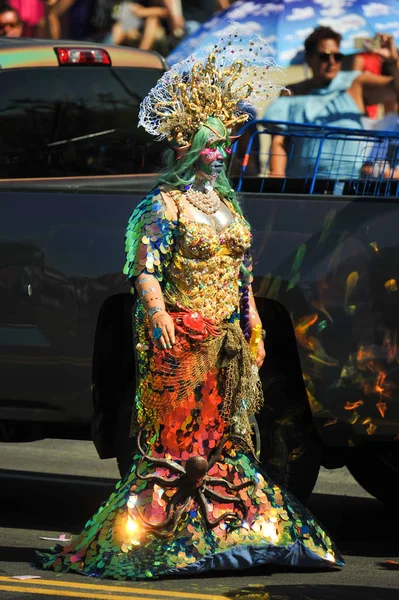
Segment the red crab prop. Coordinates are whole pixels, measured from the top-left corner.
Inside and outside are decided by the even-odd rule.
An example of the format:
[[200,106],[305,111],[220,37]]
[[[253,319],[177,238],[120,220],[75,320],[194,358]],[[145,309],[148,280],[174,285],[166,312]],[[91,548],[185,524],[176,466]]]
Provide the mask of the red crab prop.
[[214,326],[214,319],[210,319],[203,317],[200,313],[191,311],[179,304],[178,306],[181,310],[178,312],[172,312],[170,313],[175,323],[176,331],[182,334],[187,335],[193,340],[202,341],[208,338],[210,335],[217,336],[221,333],[220,329]]

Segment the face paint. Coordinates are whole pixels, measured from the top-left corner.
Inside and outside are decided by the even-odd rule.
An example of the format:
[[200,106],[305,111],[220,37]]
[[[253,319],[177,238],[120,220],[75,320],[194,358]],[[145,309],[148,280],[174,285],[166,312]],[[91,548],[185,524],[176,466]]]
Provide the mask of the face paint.
[[226,159],[231,153],[231,148],[227,147],[225,141],[212,142],[211,145],[203,149],[200,153],[197,165],[198,171],[205,175],[206,179],[216,179],[224,169]]

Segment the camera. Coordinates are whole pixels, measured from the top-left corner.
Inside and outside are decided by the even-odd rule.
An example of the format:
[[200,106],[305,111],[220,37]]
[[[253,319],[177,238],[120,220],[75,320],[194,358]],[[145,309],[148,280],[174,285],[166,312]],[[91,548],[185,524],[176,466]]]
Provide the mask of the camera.
[[354,39],[354,46],[356,50],[368,51],[372,51],[381,48],[381,41],[380,36],[376,36],[372,38],[370,37],[358,37]]

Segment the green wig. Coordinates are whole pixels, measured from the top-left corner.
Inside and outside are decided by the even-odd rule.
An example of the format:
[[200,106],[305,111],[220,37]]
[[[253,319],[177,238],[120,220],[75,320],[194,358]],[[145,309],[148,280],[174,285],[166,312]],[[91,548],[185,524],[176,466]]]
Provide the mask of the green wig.
[[[179,159],[176,159],[174,150],[170,149],[165,152],[164,158],[165,168],[161,173],[157,184],[165,184],[173,188],[184,188],[191,185],[194,181],[196,172],[196,167],[200,153],[206,146],[209,141],[213,139],[216,132],[222,140],[228,133],[222,122],[217,117],[209,117],[205,123],[213,129],[203,126],[194,134],[190,147]],[[220,194],[224,198],[232,203],[236,211],[242,215],[242,211],[235,194],[227,177],[225,169],[223,170],[215,181],[214,187]],[[226,145],[230,143],[228,139]]]

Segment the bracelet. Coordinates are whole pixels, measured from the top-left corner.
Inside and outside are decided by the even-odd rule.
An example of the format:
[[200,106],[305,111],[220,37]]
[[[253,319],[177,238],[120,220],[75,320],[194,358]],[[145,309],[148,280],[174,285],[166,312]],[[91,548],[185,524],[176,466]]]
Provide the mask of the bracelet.
[[151,318],[155,313],[159,312],[164,311],[164,309],[160,307],[153,307],[148,310],[148,316]]
[[266,338],[266,330],[262,328],[261,333],[261,339],[264,341]]

